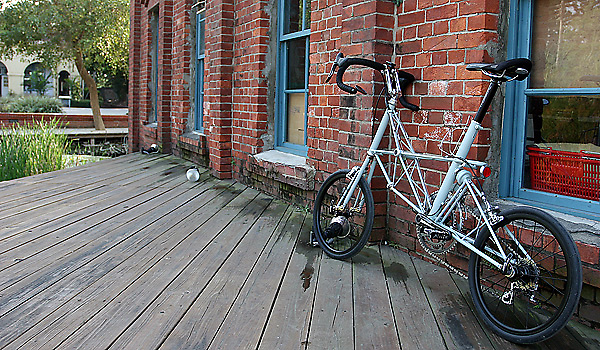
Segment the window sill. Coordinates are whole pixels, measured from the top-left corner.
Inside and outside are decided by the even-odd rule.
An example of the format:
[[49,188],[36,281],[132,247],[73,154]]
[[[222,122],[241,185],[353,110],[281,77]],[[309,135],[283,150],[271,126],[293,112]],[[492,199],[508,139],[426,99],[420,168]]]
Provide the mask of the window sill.
[[253,173],[302,189],[310,191],[314,190],[315,184],[314,180],[316,171],[312,166],[307,165],[306,158],[301,156],[276,150],[270,150],[251,156],[250,159],[249,170]]
[[570,233],[575,241],[584,243],[596,246],[600,246],[600,237],[597,232],[600,232],[600,221],[595,220],[583,217],[560,212],[541,206],[536,202],[519,199],[510,199],[498,199],[495,203],[503,210],[518,206],[528,206],[540,209],[546,212],[558,220]]

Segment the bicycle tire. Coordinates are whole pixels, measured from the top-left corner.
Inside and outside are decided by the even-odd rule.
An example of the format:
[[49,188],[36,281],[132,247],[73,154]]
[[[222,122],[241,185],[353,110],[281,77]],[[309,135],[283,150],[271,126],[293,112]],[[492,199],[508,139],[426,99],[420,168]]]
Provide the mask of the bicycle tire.
[[[537,343],[551,337],[565,326],[577,307],[582,287],[582,270],[578,251],[572,237],[556,219],[541,210],[528,207],[518,207],[499,213],[504,218],[492,227],[507,255],[512,254],[511,266],[515,266],[515,271],[521,271],[515,276],[509,277],[475,253],[471,253],[469,264],[469,285],[476,312],[487,326],[500,336],[514,343],[523,344]],[[487,245],[494,246],[489,230],[485,227],[476,238],[474,246],[483,252]],[[506,233],[509,230],[535,263],[535,266],[526,260],[522,251],[518,251],[514,241]],[[486,255],[502,263],[501,258],[488,251]]]
[[[341,260],[348,259],[354,256],[365,246],[371,233],[374,216],[374,205],[371,191],[365,179],[361,178],[349,204],[350,207],[356,198],[364,194],[364,202],[361,208],[356,208],[352,211],[345,207],[342,211],[338,211],[333,208],[351,181],[347,177],[349,169],[336,171],[326,179],[316,196],[313,214],[313,231],[319,245],[329,257]],[[333,237],[326,237],[326,231],[332,219],[337,217],[345,217],[349,225],[347,235]]]

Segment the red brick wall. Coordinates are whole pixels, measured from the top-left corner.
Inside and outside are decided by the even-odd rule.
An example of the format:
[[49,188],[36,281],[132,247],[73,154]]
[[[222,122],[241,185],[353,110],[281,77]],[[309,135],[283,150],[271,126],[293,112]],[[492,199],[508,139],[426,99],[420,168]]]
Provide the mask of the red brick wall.
[[[235,131],[232,136],[233,157],[243,161],[251,155],[257,154],[263,151],[264,142],[262,138],[267,132],[268,122],[267,108],[268,82],[265,70],[267,65],[275,67],[275,60],[267,61],[268,46],[270,41],[269,32],[271,28],[271,20],[275,20],[268,11],[269,1],[245,0],[235,2],[236,25],[234,38],[235,48],[234,53],[232,115],[232,127]],[[272,83],[271,88],[275,87]]]
[[[413,74],[417,79],[410,92],[408,99],[421,107],[422,111],[415,113],[402,110],[402,119],[408,132],[413,138],[413,146],[417,152],[426,152],[440,155],[444,152],[454,151],[466,126],[474,116],[487,88],[487,83],[482,74],[465,71],[466,63],[493,62],[490,52],[497,49],[499,3],[495,0],[476,0],[460,2],[448,0],[405,0],[397,8],[396,33],[396,65]],[[418,249],[413,224],[415,214],[397,198],[390,198],[389,209],[390,238],[412,250]],[[491,122],[488,116],[483,122],[484,130],[480,131],[469,158],[484,160],[488,154]],[[436,191],[448,167],[446,162],[422,162],[426,169],[425,177],[431,192]]]
[[220,178],[230,178],[232,174],[232,120],[233,110],[232,99],[233,93],[234,17],[235,9],[233,0],[224,0],[220,1],[207,2],[206,23],[206,33],[205,96],[204,125],[207,138],[207,145],[210,150],[209,155],[209,166],[214,174]]
[[[130,76],[135,78],[129,88],[130,118],[130,150],[136,150],[147,147],[153,143],[159,144],[164,152],[172,153],[172,112],[171,107],[173,102],[171,93],[181,89],[172,89],[174,64],[173,47],[174,34],[173,23],[174,19],[173,0],[139,0],[131,2],[131,22],[130,49],[132,54],[130,58]],[[151,74],[152,70],[152,56],[151,45],[153,38],[150,22],[155,10],[158,15],[158,27],[159,37],[157,42],[158,48],[158,79],[156,83],[157,107],[156,125],[149,124],[152,108],[152,97],[150,85],[154,85]],[[179,6],[179,10],[192,7],[190,2],[187,6]],[[182,50],[183,55],[186,50]]]

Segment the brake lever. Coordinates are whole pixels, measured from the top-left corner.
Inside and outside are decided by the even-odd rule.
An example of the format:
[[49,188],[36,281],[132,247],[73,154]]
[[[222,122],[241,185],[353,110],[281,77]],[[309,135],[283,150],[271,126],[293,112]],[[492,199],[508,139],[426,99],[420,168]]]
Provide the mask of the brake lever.
[[361,87],[357,85],[356,84],[355,88],[357,91],[365,95],[368,93]]
[[336,69],[338,66],[338,65],[335,61],[332,67],[331,71],[328,76],[325,82],[328,83],[331,79],[334,74]]

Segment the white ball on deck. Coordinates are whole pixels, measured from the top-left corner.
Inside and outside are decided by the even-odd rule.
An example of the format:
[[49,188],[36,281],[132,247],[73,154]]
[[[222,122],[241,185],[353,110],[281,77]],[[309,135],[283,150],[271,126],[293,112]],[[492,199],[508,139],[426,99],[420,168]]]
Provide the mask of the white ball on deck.
[[198,169],[194,168],[190,168],[186,173],[187,180],[191,182],[197,182],[199,179],[199,173]]

